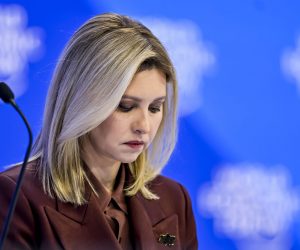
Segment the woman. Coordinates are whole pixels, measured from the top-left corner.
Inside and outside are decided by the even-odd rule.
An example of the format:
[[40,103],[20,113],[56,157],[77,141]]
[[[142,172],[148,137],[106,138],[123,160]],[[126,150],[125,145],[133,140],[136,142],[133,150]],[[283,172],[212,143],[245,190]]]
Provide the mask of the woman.
[[[194,219],[190,200],[186,190],[179,184],[159,174],[172,153],[176,138],[177,86],[174,68],[164,48],[157,38],[143,25],[125,16],[114,14],[103,14],[90,19],[73,35],[60,58],[49,91],[45,111],[42,129],[33,148],[33,156],[28,167],[6,243],[6,249],[169,249],[197,249],[197,243]],[[0,179],[1,192],[0,197],[0,220],[2,224],[20,167],[17,166],[1,174]]]

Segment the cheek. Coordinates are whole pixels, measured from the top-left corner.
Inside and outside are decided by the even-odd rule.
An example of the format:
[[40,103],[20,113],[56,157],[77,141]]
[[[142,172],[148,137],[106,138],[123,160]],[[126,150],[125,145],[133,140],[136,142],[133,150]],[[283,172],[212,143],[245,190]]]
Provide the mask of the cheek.
[[114,133],[115,128],[114,127],[115,123],[113,118],[114,117],[110,116],[91,132],[91,135],[95,142],[96,141],[105,141],[105,140],[110,138]]
[[105,137],[111,137],[109,138],[116,137],[120,137],[120,135],[124,134],[125,131],[124,130],[126,127],[126,123],[127,119],[121,118],[119,114],[114,113],[106,119],[99,127],[101,131],[101,134]]
[[154,118],[156,119],[153,120],[152,131],[152,138],[154,138],[157,132],[160,127],[160,126],[162,123],[163,118],[163,114],[161,112],[160,115]]

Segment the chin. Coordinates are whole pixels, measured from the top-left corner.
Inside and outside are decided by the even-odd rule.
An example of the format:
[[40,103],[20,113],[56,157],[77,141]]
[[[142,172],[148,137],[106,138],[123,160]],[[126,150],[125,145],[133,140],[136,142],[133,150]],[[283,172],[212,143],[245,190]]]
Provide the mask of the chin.
[[137,161],[135,160],[139,157],[137,156],[133,157],[124,157],[121,159],[119,160],[123,163],[129,163],[127,164],[132,163],[135,161]]
[[137,157],[134,159],[129,159],[131,160],[127,159],[125,161],[125,159],[121,162],[123,163],[128,163],[126,164],[133,163],[137,158]]

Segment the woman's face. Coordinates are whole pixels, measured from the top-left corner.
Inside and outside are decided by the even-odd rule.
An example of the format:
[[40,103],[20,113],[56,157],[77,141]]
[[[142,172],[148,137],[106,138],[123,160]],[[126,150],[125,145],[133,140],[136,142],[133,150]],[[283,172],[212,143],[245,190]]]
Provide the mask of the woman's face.
[[143,150],[147,148],[155,136],[163,117],[163,106],[166,96],[166,77],[160,70],[154,69],[139,72],[135,76],[125,92],[117,109],[101,124],[89,133],[89,150],[92,150],[97,156],[97,158],[103,158],[103,160],[118,161],[125,163],[133,162]]

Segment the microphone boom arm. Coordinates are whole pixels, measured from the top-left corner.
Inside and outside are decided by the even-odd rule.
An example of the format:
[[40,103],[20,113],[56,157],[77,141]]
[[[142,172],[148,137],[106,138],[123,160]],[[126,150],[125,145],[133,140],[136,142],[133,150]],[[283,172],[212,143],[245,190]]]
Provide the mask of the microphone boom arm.
[[21,187],[26,168],[26,167],[30,154],[33,141],[33,137],[31,129],[29,124],[23,113],[15,102],[12,94],[12,98],[9,98],[9,100],[4,102],[11,104],[21,117],[25,124],[29,135],[29,142],[26,151],[24,159],[19,175],[18,179],[16,183],[16,187],[13,194],[9,207],[8,214],[4,222],[2,229],[0,243],[0,250],[2,250],[9,228],[12,217],[13,216],[16,205],[18,199],[20,188]]

